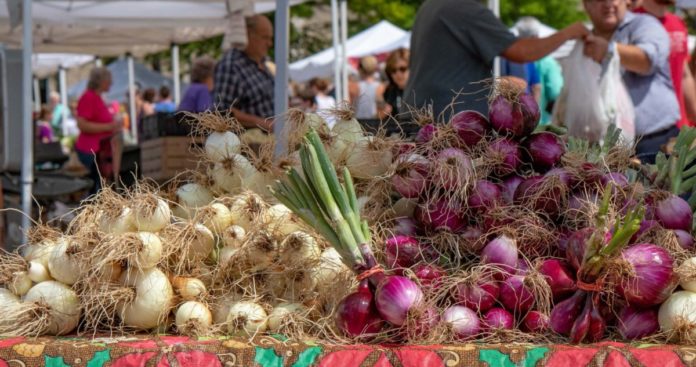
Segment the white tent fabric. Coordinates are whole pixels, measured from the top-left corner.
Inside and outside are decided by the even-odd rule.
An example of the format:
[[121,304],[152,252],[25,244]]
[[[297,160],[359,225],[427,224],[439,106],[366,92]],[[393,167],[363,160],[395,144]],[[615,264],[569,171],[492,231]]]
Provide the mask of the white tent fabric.
[[[369,28],[349,38],[346,43],[346,58],[359,57],[373,54],[392,51],[400,46],[393,47],[398,44],[403,44],[404,37],[407,37],[407,32],[385,20],[380,22]],[[289,68],[290,79],[300,82],[304,82],[316,77],[326,77],[332,75],[335,57],[333,48],[328,48],[314,55],[290,64]],[[390,45],[394,48],[389,48]]]
[[67,69],[79,66],[85,64],[94,60],[94,56],[86,54],[49,53],[39,53],[32,56],[32,71],[36,78],[44,78],[56,73],[61,67]]
[[691,8],[696,8],[696,0],[677,0],[676,5],[679,8],[684,8],[682,9]]

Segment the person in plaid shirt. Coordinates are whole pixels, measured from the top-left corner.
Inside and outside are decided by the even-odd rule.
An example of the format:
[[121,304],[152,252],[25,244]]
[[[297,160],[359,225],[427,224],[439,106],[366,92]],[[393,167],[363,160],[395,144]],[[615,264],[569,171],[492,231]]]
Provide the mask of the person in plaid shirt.
[[274,108],[274,77],[265,65],[268,52],[273,43],[273,26],[269,19],[261,14],[246,19],[247,34],[248,40],[246,47],[242,50],[235,48],[227,51],[215,68],[214,89],[214,101],[218,109],[232,111],[237,119],[244,127],[251,128],[258,127],[267,131],[272,131]]

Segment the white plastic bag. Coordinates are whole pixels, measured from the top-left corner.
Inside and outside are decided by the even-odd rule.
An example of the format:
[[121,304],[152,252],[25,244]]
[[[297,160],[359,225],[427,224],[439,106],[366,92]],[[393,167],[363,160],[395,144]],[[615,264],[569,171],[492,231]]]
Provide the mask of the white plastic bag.
[[622,130],[622,137],[626,143],[632,143],[635,136],[635,128],[634,123],[635,115],[634,106],[622,79],[619,55],[616,51],[603,72],[602,66],[583,54],[583,43],[578,41],[563,66],[564,87],[554,108],[553,117],[554,123],[567,126],[569,135],[586,139],[592,142],[600,142],[603,138],[609,125],[614,124]]

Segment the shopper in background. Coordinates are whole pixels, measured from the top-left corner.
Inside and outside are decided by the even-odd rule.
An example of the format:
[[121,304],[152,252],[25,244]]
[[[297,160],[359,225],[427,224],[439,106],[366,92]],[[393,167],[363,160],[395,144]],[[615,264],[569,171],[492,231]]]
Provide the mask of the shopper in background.
[[198,113],[210,110],[213,106],[212,100],[213,80],[215,65],[215,61],[209,57],[202,57],[195,60],[192,67],[190,77],[191,83],[184,94],[179,106],[178,110],[187,112]]
[[159,94],[159,101],[154,105],[155,112],[160,113],[172,113],[176,111],[176,106],[172,99],[170,88],[164,85],[160,87]]
[[54,136],[63,136],[63,130],[62,126],[63,122],[63,114],[69,112],[65,110],[67,107],[61,103],[60,99],[60,95],[56,92],[52,91],[49,96],[49,104],[48,108],[51,108],[52,117],[50,121],[49,121],[53,131]]
[[373,119],[377,118],[377,94],[380,84],[376,74],[378,69],[378,60],[373,56],[367,56],[360,59],[359,70],[359,80],[349,82],[349,94],[352,105],[355,111],[355,117],[358,119]]
[[156,92],[154,88],[148,88],[143,91],[142,98],[142,110],[141,119],[155,114],[155,102]]
[[36,133],[38,141],[43,144],[50,143],[54,141],[54,136],[52,126],[51,127],[52,110],[49,106],[43,105],[40,110],[36,123]]
[[410,55],[407,49],[402,48],[394,51],[387,57],[385,68],[385,73],[387,78],[387,82],[381,85],[378,91],[378,105],[378,116],[381,120],[385,120],[389,116],[397,117],[406,109],[403,105],[403,94],[407,84],[409,76],[409,59]]

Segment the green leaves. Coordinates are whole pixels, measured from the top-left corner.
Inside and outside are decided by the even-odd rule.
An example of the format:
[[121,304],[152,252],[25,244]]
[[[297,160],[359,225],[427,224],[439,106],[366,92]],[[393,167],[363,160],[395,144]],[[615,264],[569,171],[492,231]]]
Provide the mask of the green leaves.
[[[660,151],[656,158],[656,163],[657,175],[654,181],[655,186],[659,187],[676,195],[681,195],[686,193],[693,192],[696,187],[696,128],[684,127],[680,131],[673,149],[669,157]],[[692,195],[690,202],[692,209],[696,209],[696,198]]]

